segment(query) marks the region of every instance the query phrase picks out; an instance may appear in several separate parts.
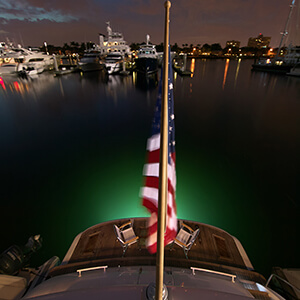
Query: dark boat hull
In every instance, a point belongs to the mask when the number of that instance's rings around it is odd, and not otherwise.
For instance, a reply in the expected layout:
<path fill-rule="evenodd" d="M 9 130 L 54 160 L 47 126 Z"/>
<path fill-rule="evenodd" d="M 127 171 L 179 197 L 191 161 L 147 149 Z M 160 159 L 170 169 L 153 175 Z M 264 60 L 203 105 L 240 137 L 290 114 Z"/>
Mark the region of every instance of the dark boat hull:
<path fill-rule="evenodd" d="M 293 66 L 288 65 L 284 65 L 266 64 L 253 64 L 252 66 L 252 70 L 254 71 L 271 72 L 271 73 L 284 74 L 289 73 L 292 67 Z"/>
<path fill-rule="evenodd" d="M 140 73 L 147 74 L 153 73 L 157 71 L 158 69 L 158 59 L 156 58 L 137 58 L 135 61 L 136 67 L 136 71 Z"/>

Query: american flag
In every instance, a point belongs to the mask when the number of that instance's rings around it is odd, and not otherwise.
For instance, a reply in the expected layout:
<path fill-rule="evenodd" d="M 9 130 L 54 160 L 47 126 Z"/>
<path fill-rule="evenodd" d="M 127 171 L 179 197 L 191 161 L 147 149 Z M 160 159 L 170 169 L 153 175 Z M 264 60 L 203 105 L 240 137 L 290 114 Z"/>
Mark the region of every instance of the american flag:
<path fill-rule="evenodd" d="M 151 214 L 149 221 L 148 228 L 147 248 L 150 253 L 155 253 L 157 249 L 157 225 L 159 185 L 160 136 L 161 118 L 162 86 L 162 77 L 161 75 L 158 94 L 152 126 L 152 134 L 147 143 L 147 152 L 148 158 L 147 162 L 144 166 L 143 173 L 145 177 L 145 184 L 141 191 L 143 206 L 145 206 Z M 175 197 L 176 185 L 175 152 L 175 138 L 174 115 L 173 90 L 172 76 L 172 68 L 169 60 L 168 69 L 168 169 L 167 167 L 168 185 L 167 212 L 166 221 L 166 229 L 164 237 L 164 245 L 166 245 L 173 241 L 177 233 L 177 221 Z M 169 50 L 169 58 L 170 56 L 170 48 Z"/>

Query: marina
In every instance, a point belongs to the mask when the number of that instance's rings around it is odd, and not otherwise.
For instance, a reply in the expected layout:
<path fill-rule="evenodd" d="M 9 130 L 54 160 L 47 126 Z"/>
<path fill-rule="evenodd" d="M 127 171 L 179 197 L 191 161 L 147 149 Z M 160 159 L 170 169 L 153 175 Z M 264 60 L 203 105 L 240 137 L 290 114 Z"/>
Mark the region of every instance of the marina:
<path fill-rule="evenodd" d="M 47 41 L 39 51 L 1 42 L 0 65 L 0 131 L 1 195 L 4 201 L 0 226 L 9 229 L 0 234 L 6 250 L 0 252 L 0 298 L 5 300 L 34 299 L 133 299 L 180 300 L 185 298 L 214 300 L 221 299 L 252 299 L 291 300 L 300 299 L 299 260 L 297 245 L 299 210 L 299 119 L 299 86 L 297 47 L 290 45 L 286 54 L 281 47 L 295 3 L 291 1 L 289 17 L 275 58 L 271 63 L 265 51 L 252 50 L 266 59 L 257 62 L 243 56 L 239 41 L 227 41 L 224 50 L 219 44 L 205 45 L 182 44 L 183 48 L 170 44 L 170 1 L 165 1 L 164 42 L 157 46 L 162 52 L 158 53 L 148 34 L 145 44 L 131 44 L 132 52 L 120 32 L 114 32 L 107 21 L 107 37 L 99 33 L 99 44 L 71 42 L 72 49 L 82 49 L 80 54 L 68 50 L 63 54 L 61 48 L 49 55 Z M 260 35 L 256 38 L 249 38 L 248 46 L 260 49 L 268 47 L 271 38 Z"/>
<path fill-rule="evenodd" d="M 78 72 L 56 77 L 51 73 L 44 73 L 32 78 L 22 78 L 15 76 L 1 76 L 1 134 L 3 141 L 1 148 L 1 187 L 3 199 L 10 199 L 5 205 L 5 216 L 1 218 L 1 227 L 11 223 L 10 230 L 2 233 L 3 248 L 24 243 L 24 235 L 41 233 L 45 244 L 32 258 L 32 264 L 39 265 L 56 255 L 63 259 L 75 236 L 89 227 L 102 222 L 127 218 L 144 217 L 148 215 L 140 205 L 139 192 L 146 139 L 148 135 L 158 86 L 156 81 L 140 82 L 135 72 L 125 77 L 118 75 L 108 76 L 101 72 Z M 174 87 L 177 152 L 182 158 L 177 161 L 178 186 L 177 201 L 178 217 L 219 227 L 238 238 L 245 248 L 254 268 L 267 279 L 273 266 L 295 266 L 298 260 L 296 241 L 298 227 L 297 184 L 299 138 L 298 113 L 299 78 L 251 72 L 252 60 L 193 60 L 187 59 L 187 70 L 193 66 L 193 77 L 182 77 L 174 72 Z M 122 247 L 113 238 L 115 250 L 122 258 Z M 44 211 L 57 221 L 49 228 L 49 219 L 44 217 Z M 173 246 L 184 259 L 184 252 L 178 245 Z M 18 224 L 24 219 L 28 220 L 20 228 Z M 142 240 L 136 245 L 128 249 L 127 256 Z M 105 180 L 113 175 L 114 180 Z M 18 223 L 10 221 L 17 219 Z"/>

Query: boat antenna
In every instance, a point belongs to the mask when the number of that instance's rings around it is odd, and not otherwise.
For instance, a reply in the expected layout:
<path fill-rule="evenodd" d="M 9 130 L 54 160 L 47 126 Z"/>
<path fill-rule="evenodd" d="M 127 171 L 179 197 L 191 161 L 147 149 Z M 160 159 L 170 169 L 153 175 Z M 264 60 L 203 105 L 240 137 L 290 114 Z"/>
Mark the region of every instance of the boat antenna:
<path fill-rule="evenodd" d="M 162 95 L 161 116 L 161 135 L 160 146 L 161 144 L 159 171 L 159 190 L 158 205 L 157 236 L 157 244 L 156 267 L 156 279 L 155 300 L 162 300 L 163 290 L 163 282 L 164 260 L 164 237 L 166 221 L 167 186 L 168 182 L 167 172 L 168 158 L 168 81 L 169 41 L 169 12 L 171 5 L 171 1 L 167 1 L 164 3 L 165 11 L 165 21 L 164 44 L 164 52 L 163 75 Z"/>
<path fill-rule="evenodd" d="M 276 61 L 280 53 L 282 47 L 283 41 L 285 37 L 286 36 L 288 35 L 288 31 L 287 30 L 288 26 L 292 13 L 293 9 L 295 5 L 295 0 L 292 0 L 290 7 L 290 11 L 285 25 L 284 31 L 281 33 L 282 35 L 278 49 L 275 59 L 275 61 Z"/>

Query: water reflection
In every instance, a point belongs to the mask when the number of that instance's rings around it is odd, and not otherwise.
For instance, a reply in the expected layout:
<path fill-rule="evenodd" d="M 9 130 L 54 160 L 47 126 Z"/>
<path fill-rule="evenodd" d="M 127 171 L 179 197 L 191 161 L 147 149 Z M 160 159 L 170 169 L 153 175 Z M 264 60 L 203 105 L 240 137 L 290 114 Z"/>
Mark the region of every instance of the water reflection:
<path fill-rule="evenodd" d="M 191 61 L 191 67 L 190 71 L 192 72 L 191 77 L 195 76 L 194 75 L 195 67 L 195 61 L 194 57 Z"/>
<path fill-rule="evenodd" d="M 158 83 L 158 72 L 156 72 L 152 74 L 143 74 L 135 72 L 133 74 L 134 81 L 135 83 L 137 88 L 145 91 L 150 90 L 152 90 L 156 88 Z"/>
<path fill-rule="evenodd" d="M 227 75 L 229 65 L 230 59 L 226 59 L 226 61 L 224 73 L 222 87 L 223 91 L 225 86 Z"/>
<path fill-rule="evenodd" d="M 96 85 L 100 83 L 107 83 L 109 79 L 109 77 L 107 73 L 103 71 L 92 71 L 90 72 L 84 72 L 86 73 L 81 72 L 79 73 L 80 77 L 80 80 L 83 85 L 86 84 L 91 84 Z M 76 75 L 71 73 L 70 76 L 70 77 Z M 64 78 L 66 78 L 65 76 Z"/>
<path fill-rule="evenodd" d="M 16 75 L 8 75 L 0 77 L 0 86 L 1 84 L 0 92 L 3 92 L 3 97 L 10 97 L 10 95 L 20 95 L 24 98 L 28 98 L 28 100 L 35 98 L 38 95 L 42 94 L 48 90 L 55 82 L 52 76 L 48 74 L 42 74 L 35 77 L 30 76 L 26 77 L 19 77 Z"/>
<path fill-rule="evenodd" d="M 238 76 L 241 62 L 241 59 L 238 59 L 237 67 L 236 70 L 235 74 L 234 87 L 235 89 L 236 85 Z"/>
<path fill-rule="evenodd" d="M 131 76 L 113 75 L 114 76 L 109 76 L 106 85 L 106 93 L 109 97 L 113 98 L 115 104 L 117 103 L 118 97 L 122 99 L 126 98 L 128 94 L 128 90 L 132 88 L 133 84 L 133 81 Z"/>
<path fill-rule="evenodd" d="M 7 90 L 6 89 L 3 78 L 1 76 L 0 78 L 0 85 L 2 86 L 3 90 Z"/>

